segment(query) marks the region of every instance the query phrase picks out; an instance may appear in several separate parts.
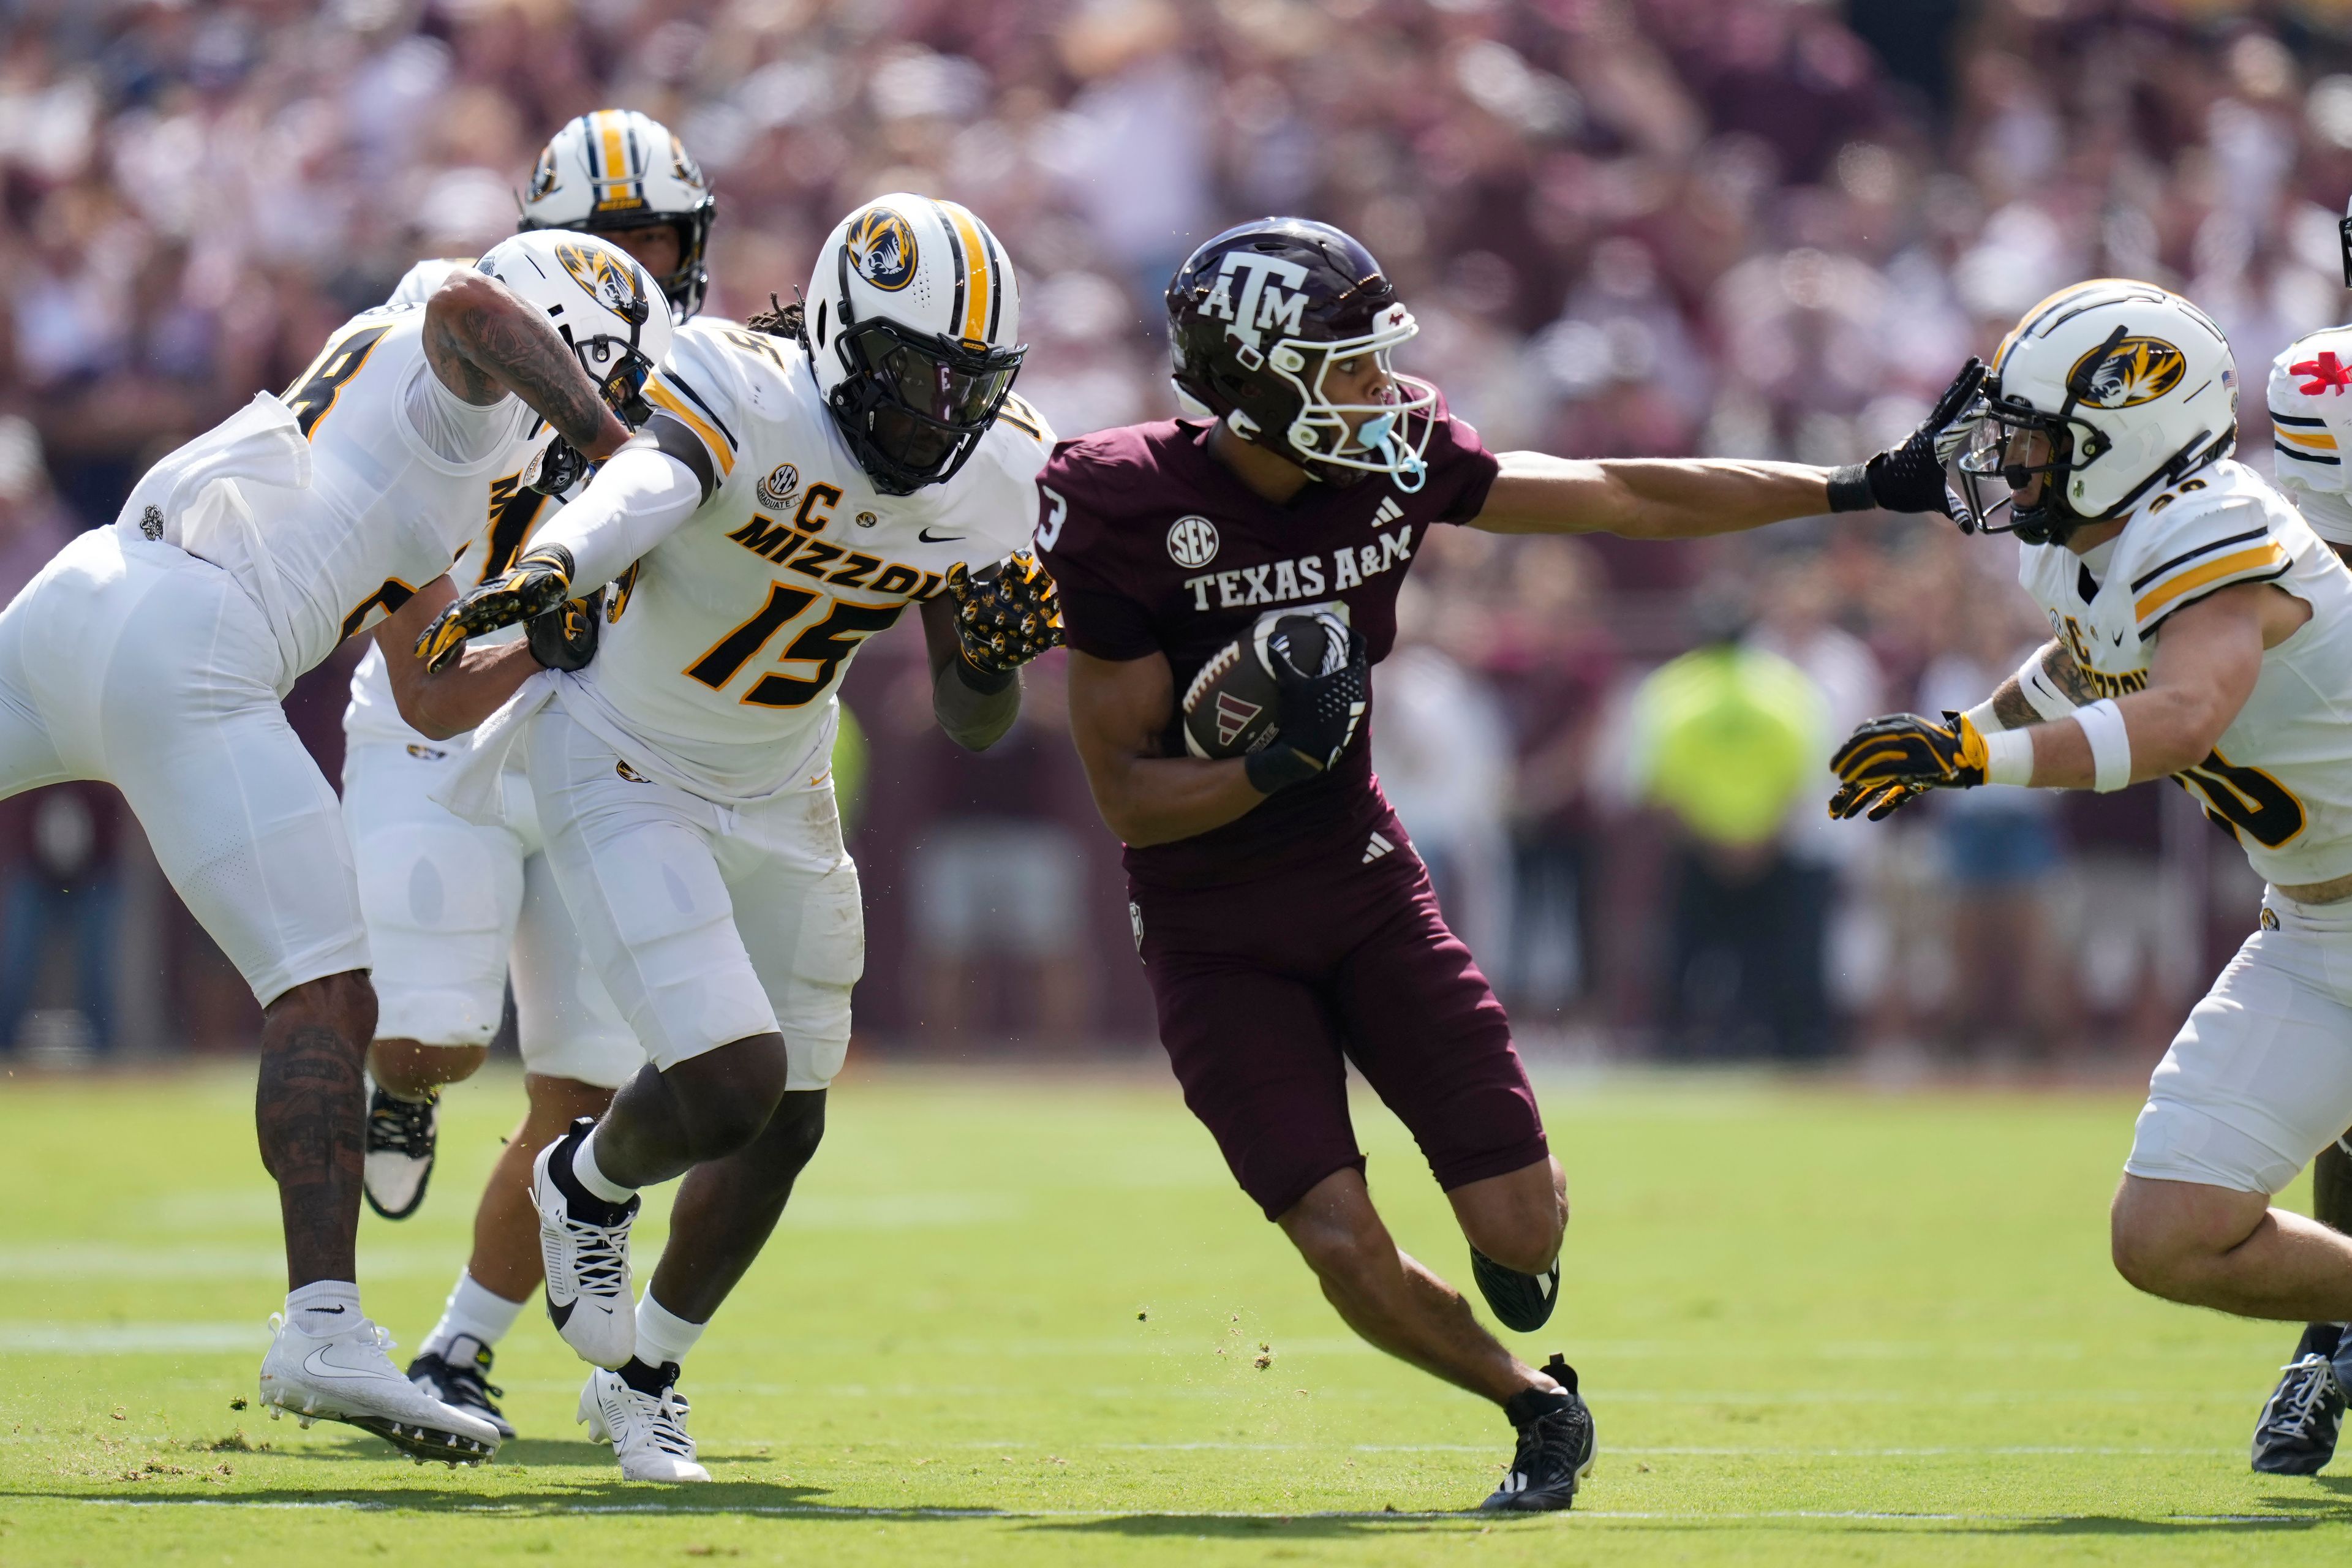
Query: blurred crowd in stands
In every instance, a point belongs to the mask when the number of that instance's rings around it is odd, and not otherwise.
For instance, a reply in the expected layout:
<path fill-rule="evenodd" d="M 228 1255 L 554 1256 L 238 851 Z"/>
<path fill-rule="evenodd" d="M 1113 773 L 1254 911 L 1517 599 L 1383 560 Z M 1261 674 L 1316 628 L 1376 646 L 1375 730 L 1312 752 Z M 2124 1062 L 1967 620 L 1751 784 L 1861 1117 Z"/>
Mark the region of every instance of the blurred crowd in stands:
<path fill-rule="evenodd" d="M 1174 262 L 1217 228 L 1271 210 L 1308 214 L 1353 229 L 1403 287 L 1423 329 L 1404 366 L 1435 380 L 1491 446 L 1604 457 L 1704 454 L 1849 461 L 1903 434 L 1958 366 L 2045 292 L 2087 275 L 2148 277 L 2188 292 L 2230 331 L 2248 385 L 2293 336 L 2347 316 L 2335 227 L 2352 188 L 2352 32 L 2339 6 L 2152 0 L 0 0 L 0 597 L 14 591 L 72 531 L 105 522 L 147 462 L 306 363 L 327 331 L 425 256 L 475 253 L 508 232 L 535 150 L 569 116 L 608 103 L 645 110 L 677 130 L 719 193 L 709 310 L 740 317 L 804 281 L 816 241 L 856 202 L 896 187 L 957 196 L 987 218 L 1021 269 L 1029 360 L 1019 387 L 1066 435 L 1171 413 L 1157 298 Z M 1706 545 L 1433 535 L 1416 561 L 1401 651 L 1378 672 L 1377 765 L 1462 928 L 1533 1043 L 1685 1058 L 2057 1061 L 2154 1050 L 2252 915 L 2242 858 L 2168 787 L 2100 797 L 1993 790 L 1931 802 L 1879 828 L 1828 823 L 1822 758 L 1860 718 L 1974 702 L 2043 635 L 2013 580 L 2012 547 L 1915 521 L 1824 519 Z M 857 833 L 873 942 L 860 1027 L 885 1049 L 975 1050 L 1012 1034 L 1069 1048 L 1149 1034 L 1115 858 L 1060 730 L 1058 667 L 1040 666 L 1015 737 L 975 760 L 932 734 L 912 627 L 876 639 L 847 690 L 869 749 Z M 251 1004 L 167 892 L 110 792 L 68 787 L 0 805 L 0 1051 L 243 1042 Z M 291 699 L 297 722 L 336 777 L 347 658 L 315 671 Z M 2258 395 L 2245 408 L 2252 461 L 2270 449 Z"/>

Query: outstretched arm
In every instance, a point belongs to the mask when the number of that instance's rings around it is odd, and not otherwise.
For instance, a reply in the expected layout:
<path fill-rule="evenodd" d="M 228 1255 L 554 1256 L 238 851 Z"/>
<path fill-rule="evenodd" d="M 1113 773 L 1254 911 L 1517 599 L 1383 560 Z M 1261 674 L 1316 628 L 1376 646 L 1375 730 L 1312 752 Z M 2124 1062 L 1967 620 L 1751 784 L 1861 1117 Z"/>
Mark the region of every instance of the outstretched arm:
<path fill-rule="evenodd" d="M 1501 469 L 1473 527 L 1499 533 L 1605 532 L 1635 539 L 1695 538 L 1748 530 L 1777 521 L 1830 512 L 1830 468 L 1762 461 L 1644 459 L 1602 460 L 1564 458 L 1535 452 L 1499 453 Z"/>
<path fill-rule="evenodd" d="M 1473 526 L 1502 533 L 1606 532 L 1645 540 L 1695 538 L 1740 531 L 1794 518 L 1866 510 L 1952 514 L 1944 468 L 1946 457 L 1960 439 L 1985 369 L 1971 358 L 1920 426 L 1903 442 L 1861 463 L 1836 469 L 1779 462 L 1728 459 L 1579 460 L 1525 451 L 1500 454 L 1500 470 Z"/>
<path fill-rule="evenodd" d="M 693 515 L 703 504 L 698 480 L 687 465 L 640 437 L 604 464 L 580 496 L 538 532 L 530 546 L 505 573 L 479 584 L 422 622 L 414 647 L 416 658 L 437 668 L 453 661 L 468 638 L 536 616 L 613 581 Z"/>
<path fill-rule="evenodd" d="M 517 395 L 583 456 L 593 461 L 610 455 L 628 437 L 627 428 L 604 402 L 576 357 L 541 313 L 493 278 L 474 270 L 457 271 L 434 291 L 425 307 L 424 342 L 428 361 L 442 383 L 465 402 L 486 406 Z"/>

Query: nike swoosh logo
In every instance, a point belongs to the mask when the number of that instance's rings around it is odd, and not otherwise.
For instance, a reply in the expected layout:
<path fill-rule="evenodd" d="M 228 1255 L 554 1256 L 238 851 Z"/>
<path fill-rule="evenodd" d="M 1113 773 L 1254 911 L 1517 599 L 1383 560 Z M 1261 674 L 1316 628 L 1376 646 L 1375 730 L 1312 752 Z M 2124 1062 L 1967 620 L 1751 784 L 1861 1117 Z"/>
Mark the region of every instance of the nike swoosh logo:
<path fill-rule="evenodd" d="M 340 1347 L 333 1345 L 326 1345 L 314 1350 L 306 1357 L 303 1365 L 304 1372 L 314 1377 L 362 1377 L 371 1375 L 375 1369 L 366 1366 L 354 1367 L 340 1365 L 329 1358 L 331 1352 Z"/>
<path fill-rule="evenodd" d="M 929 543 L 959 542 L 967 537 L 960 535 L 948 535 L 933 536 L 927 527 L 919 530 L 919 540 L 923 542 Z"/>
<path fill-rule="evenodd" d="M 551 1321 L 560 1331 L 566 1324 L 578 1305 L 578 1300 L 561 1305 L 557 1305 L 551 1292 L 546 1295 L 547 1305 Z"/>

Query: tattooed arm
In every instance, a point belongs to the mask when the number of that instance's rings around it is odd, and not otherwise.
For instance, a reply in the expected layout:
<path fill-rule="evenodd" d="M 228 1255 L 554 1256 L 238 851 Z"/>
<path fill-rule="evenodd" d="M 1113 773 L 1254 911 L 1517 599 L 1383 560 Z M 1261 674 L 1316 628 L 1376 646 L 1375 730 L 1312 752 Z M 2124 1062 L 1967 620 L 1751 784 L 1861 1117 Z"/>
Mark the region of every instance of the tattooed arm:
<path fill-rule="evenodd" d="M 568 442 L 592 461 L 607 457 L 628 437 L 628 430 L 604 404 L 581 363 L 542 314 L 491 277 L 469 270 L 456 273 L 434 291 L 425 307 L 424 339 L 428 360 L 442 383 L 465 402 L 484 407 L 511 395 L 519 395 Z"/>
<path fill-rule="evenodd" d="M 2019 729 L 2063 716 L 2064 707 L 2080 707 L 2098 700 L 2069 651 L 2054 639 L 2037 651 L 2020 670 L 2002 682 L 1990 700 L 1993 715 L 2005 729 Z M 2032 679 L 2039 689 L 2030 697 L 2024 687 Z"/>

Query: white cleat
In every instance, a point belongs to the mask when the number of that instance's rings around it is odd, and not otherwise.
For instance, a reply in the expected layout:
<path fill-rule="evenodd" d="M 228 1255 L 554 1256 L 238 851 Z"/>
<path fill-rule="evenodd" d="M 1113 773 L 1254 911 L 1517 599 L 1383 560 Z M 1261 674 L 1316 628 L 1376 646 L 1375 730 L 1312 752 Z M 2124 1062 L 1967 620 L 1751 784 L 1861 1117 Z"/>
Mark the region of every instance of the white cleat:
<path fill-rule="evenodd" d="M 710 1479 L 709 1471 L 697 1461 L 697 1447 L 686 1429 L 689 1403 L 667 1385 L 658 1396 L 644 1394 L 630 1386 L 617 1373 L 601 1369 L 592 1373 L 582 1393 L 577 1419 L 588 1426 L 591 1441 L 612 1443 L 625 1480 L 667 1483 L 704 1482 Z M 675 1377 L 675 1365 L 663 1369 Z"/>
<path fill-rule="evenodd" d="M 570 1171 L 570 1155 L 593 1122 L 583 1117 L 564 1135 L 540 1152 L 533 1167 L 533 1199 L 540 1216 L 547 1307 L 554 1327 L 582 1359 L 603 1368 L 618 1368 L 627 1363 L 635 1351 L 635 1327 L 628 1234 L 640 1204 L 635 1196 L 619 1212 L 617 1221 L 605 1222 L 612 1206 L 601 1204 L 579 1186 Z"/>
<path fill-rule="evenodd" d="M 275 1336 L 258 1377 L 260 1400 L 274 1419 L 291 1413 L 305 1429 L 320 1419 L 344 1422 L 383 1437 L 412 1458 L 456 1463 L 476 1463 L 496 1454 L 501 1435 L 488 1422 L 431 1398 L 403 1375 L 389 1359 L 390 1336 L 364 1317 L 330 1336 L 310 1336 L 277 1313 L 272 1316 Z"/>

